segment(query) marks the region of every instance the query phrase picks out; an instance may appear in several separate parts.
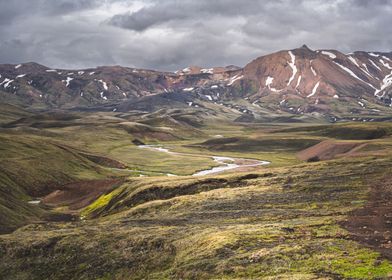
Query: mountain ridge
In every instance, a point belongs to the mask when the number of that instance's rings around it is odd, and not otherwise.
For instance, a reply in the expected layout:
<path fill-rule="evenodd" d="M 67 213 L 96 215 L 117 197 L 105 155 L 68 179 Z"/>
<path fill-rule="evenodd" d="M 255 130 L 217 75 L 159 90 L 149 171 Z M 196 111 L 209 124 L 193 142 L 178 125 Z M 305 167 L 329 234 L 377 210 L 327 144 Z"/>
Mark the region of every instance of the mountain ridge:
<path fill-rule="evenodd" d="M 256 58 L 241 68 L 236 66 L 206 68 L 191 66 L 175 72 L 159 71 L 118 66 L 101 66 L 94 68 L 67 70 L 50 68 L 33 62 L 18 65 L 8 64 L 0 64 L 0 102 L 44 109 L 51 108 L 64 108 L 85 107 L 118 103 L 150 96 L 173 93 L 194 94 L 205 102 L 219 104 L 239 98 L 248 101 L 246 110 L 252 111 L 251 107 L 258 106 L 276 113 L 304 114 L 317 112 L 325 115 L 354 114 L 367 115 L 371 113 L 388 110 L 392 105 L 392 52 L 368 52 L 360 51 L 344 54 L 336 50 L 312 50 L 304 44 L 302 47 L 290 50 L 283 50 Z M 185 105 L 189 105 L 192 100 L 187 99 Z"/>

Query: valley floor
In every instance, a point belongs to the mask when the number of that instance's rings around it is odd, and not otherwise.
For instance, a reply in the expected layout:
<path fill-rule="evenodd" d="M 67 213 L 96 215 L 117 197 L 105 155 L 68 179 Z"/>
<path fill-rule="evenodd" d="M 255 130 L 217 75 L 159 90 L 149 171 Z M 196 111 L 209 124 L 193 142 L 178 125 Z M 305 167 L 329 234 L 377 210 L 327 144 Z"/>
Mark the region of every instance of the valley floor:
<path fill-rule="evenodd" d="M 392 277 L 392 203 L 392 125 L 388 123 L 356 124 L 241 124 L 212 118 L 207 125 L 195 126 L 168 119 L 141 118 L 133 115 L 109 113 L 73 113 L 25 116 L 5 123 L 0 130 L 0 218 L 0 279 L 387 279 Z M 242 158 L 267 161 L 272 164 L 230 170 L 222 174 L 190 175 L 224 164 L 213 160 L 212 156 Z M 140 148 L 140 144 L 168 148 L 172 153 Z"/>

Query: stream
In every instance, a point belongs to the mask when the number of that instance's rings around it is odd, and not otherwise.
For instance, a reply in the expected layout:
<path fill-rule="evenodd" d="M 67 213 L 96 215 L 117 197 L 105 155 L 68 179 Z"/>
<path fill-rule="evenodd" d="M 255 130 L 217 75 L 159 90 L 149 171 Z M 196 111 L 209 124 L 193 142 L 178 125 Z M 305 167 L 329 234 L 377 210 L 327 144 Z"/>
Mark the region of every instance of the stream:
<path fill-rule="evenodd" d="M 138 147 L 142 149 L 147 149 L 170 154 L 178 155 L 193 156 L 197 156 L 210 157 L 216 162 L 220 164 L 220 166 L 214 167 L 210 169 L 202 170 L 191 175 L 194 176 L 202 176 L 220 173 L 225 171 L 238 169 L 241 168 L 245 168 L 261 166 L 270 164 L 270 162 L 266 161 L 254 160 L 256 159 L 237 158 L 217 156 L 208 156 L 197 154 L 190 154 L 174 152 L 170 151 L 169 149 L 154 145 L 139 145 Z M 167 176 L 175 176 L 177 175 L 171 174 L 167 174 Z"/>

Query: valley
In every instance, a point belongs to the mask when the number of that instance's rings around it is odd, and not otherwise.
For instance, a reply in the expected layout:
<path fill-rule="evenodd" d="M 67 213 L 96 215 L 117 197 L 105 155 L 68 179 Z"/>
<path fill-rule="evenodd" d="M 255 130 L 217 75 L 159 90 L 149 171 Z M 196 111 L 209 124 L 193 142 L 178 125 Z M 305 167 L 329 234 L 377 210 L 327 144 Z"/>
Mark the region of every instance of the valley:
<path fill-rule="evenodd" d="M 345 122 L 333 124 L 318 120 L 289 123 L 277 120 L 269 123 L 237 122 L 231 113 L 205 114 L 205 109 L 164 110 L 159 113 L 67 110 L 37 111 L 12 105 L 4 105 L 0 134 L 1 229 L 0 242 L 0 278 L 5 279 L 143 279 L 385 279 L 391 276 L 392 266 L 389 247 L 391 242 L 390 203 L 381 197 L 389 197 L 392 154 L 392 125 L 388 122 Z M 217 173 L 210 170 L 225 171 Z"/>

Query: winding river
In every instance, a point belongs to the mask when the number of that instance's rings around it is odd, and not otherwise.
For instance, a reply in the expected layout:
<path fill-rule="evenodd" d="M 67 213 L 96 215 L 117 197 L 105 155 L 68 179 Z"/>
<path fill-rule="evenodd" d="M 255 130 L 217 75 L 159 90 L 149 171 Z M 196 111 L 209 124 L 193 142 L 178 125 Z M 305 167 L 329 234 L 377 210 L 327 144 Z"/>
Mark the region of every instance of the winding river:
<path fill-rule="evenodd" d="M 215 161 L 221 165 L 217 166 L 210 169 L 202 170 L 191 175 L 194 176 L 201 176 L 214 174 L 221 173 L 225 171 L 240 169 L 249 168 L 266 165 L 270 164 L 270 162 L 266 161 L 254 160 L 256 159 L 237 158 L 217 156 L 208 156 L 197 154 L 197 156 L 211 157 Z M 196 154 L 192 154 L 173 152 L 166 148 L 160 146 L 154 145 L 139 145 L 138 147 L 142 149 L 154 150 L 154 151 L 177 155 L 194 156 Z M 167 176 L 176 176 L 173 174 L 167 174 Z"/>

